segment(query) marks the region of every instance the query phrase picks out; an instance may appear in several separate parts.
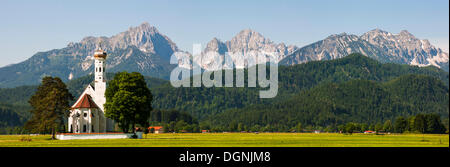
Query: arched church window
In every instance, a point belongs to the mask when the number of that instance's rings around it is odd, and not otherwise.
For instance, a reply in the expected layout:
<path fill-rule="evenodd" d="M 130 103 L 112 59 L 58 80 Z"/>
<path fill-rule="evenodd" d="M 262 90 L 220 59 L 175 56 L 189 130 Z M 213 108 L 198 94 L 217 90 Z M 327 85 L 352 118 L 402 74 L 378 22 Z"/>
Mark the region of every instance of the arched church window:
<path fill-rule="evenodd" d="M 86 132 L 86 125 L 83 125 L 83 132 Z"/>
<path fill-rule="evenodd" d="M 84 113 L 84 117 L 87 117 L 87 113 Z"/>
<path fill-rule="evenodd" d="M 94 125 L 91 125 L 91 131 L 94 132 L 95 132 L 94 129 Z"/>
<path fill-rule="evenodd" d="M 99 71 L 100 72 L 102 72 L 102 68 L 100 66 Z"/>

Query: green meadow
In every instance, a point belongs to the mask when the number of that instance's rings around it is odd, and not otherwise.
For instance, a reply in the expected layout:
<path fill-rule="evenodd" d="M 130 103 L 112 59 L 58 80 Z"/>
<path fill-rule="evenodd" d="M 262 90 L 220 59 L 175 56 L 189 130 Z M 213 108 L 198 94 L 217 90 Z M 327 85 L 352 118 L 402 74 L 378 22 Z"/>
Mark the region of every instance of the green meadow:
<path fill-rule="evenodd" d="M 311 134 L 313 133 L 261 133 L 257 134 L 253 133 L 176 133 L 172 134 L 152 134 L 144 135 L 144 139 L 102 139 L 80 140 L 51 140 L 49 135 L 30 136 L 28 135 L 0 135 L 0 147 L 449 147 L 449 135 L 445 134 L 440 135 L 432 134 L 387 134 L 383 135 L 367 134 L 355 134 L 351 135 L 331 133 Z"/>

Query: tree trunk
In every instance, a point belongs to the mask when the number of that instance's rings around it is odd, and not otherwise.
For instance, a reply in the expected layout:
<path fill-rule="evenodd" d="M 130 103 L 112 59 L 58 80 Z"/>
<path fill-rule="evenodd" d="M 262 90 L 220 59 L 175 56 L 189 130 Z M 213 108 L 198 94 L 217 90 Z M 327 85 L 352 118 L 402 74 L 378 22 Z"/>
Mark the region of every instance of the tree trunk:
<path fill-rule="evenodd" d="M 55 134 L 55 128 L 52 128 L 51 132 L 52 134 L 52 140 L 55 140 L 56 139 Z"/>
<path fill-rule="evenodd" d="M 136 113 L 134 113 L 133 116 L 133 124 L 132 128 L 134 129 L 132 129 L 134 134 L 136 134 L 135 121 L 136 123 Z"/>

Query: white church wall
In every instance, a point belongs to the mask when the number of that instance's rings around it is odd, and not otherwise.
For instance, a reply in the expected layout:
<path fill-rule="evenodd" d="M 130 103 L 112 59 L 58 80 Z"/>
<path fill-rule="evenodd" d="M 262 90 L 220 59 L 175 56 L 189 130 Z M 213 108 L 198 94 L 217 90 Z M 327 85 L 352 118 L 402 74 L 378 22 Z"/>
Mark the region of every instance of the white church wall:
<path fill-rule="evenodd" d="M 73 132 L 73 126 L 72 128 L 73 124 L 73 117 L 72 119 L 71 114 L 68 118 L 68 130 L 69 132 Z"/>

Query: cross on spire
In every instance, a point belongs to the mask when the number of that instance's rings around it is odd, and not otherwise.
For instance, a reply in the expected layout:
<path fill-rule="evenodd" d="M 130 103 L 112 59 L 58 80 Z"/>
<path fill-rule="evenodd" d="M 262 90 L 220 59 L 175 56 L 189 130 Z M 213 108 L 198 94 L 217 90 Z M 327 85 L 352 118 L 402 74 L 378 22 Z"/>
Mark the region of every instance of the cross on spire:
<path fill-rule="evenodd" d="M 100 42 L 99 40 L 98 46 L 98 50 L 102 50 L 102 41 L 103 43 L 102 39 Z"/>

